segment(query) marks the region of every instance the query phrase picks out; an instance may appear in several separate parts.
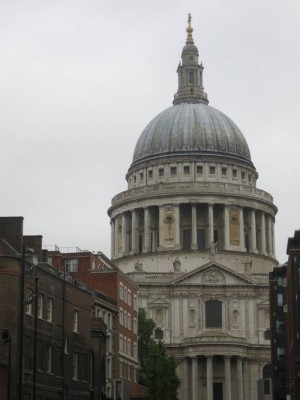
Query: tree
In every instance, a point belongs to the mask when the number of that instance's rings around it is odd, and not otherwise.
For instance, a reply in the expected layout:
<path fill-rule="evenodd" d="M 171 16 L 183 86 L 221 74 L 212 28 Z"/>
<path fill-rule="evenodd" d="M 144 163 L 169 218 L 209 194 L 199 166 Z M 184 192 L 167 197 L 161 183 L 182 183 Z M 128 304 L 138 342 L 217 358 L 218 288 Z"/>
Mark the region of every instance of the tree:
<path fill-rule="evenodd" d="M 138 311 L 138 354 L 140 366 L 139 377 L 139 383 L 145 385 L 146 385 L 145 375 L 146 365 L 146 359 L 149 352 L 150 345 L 154 343 L 153 336 L 153 332 L 156 326 L 155 322 L 151 319 L 147 318 L 145 310 L 141 307 Z"/>
<path fill-rule="evenodd" d="M 146 317 L 146 313 L 144 309 L 140 309 L 138 314 L 139 320 L 138 326 L 139 330 L 138 335 L 138 341 L 139 351 L 141 350 L 141 354 L 139 353 L 139 359 L 141 367 L 140 371 L 139 382 L 148 387 L 148 392 L 149 400 L 173 400 L 177 399 L 177 391 L 180 385 L 180 381 L 177 375 L 176 370 L 177 364 L 174 358 L 168 356 L 164 345 L 162 341 L 156 342 L 153 338 L 153 332 L 156 326 L 153 320 Z"/>

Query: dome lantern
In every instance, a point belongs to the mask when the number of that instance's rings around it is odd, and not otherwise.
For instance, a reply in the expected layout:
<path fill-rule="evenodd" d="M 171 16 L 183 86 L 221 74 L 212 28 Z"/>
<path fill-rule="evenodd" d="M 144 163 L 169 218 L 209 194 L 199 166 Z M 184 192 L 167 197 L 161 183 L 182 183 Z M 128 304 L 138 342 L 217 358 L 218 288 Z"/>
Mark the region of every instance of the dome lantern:
<path fill-rule="evenodd" d="M 204 92 L 203 81 L 203 67 L 202 62 L 199 66 L 199 53 L 197 48 L 194 44 L 193 36 L 192 35 L 193 29 L 191 25 L 191 14 L 188 15 L 188 27 L 186 28 L 187 36 L 186 43 L 183 48 L 181 57 L 182 61 L 177 68 L 178 80 L 178 90 L 174 97 L 173 105 L 175 105 L 183 102 L 194 103 L 201 103 L 208 104 L 207 94 Z"/>

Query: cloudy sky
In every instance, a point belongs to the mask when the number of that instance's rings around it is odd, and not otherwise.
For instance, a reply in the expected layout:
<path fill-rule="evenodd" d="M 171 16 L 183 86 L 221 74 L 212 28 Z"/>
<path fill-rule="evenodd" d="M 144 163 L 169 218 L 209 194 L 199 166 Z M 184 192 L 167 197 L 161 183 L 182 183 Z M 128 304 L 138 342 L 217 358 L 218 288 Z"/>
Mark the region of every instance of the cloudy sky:
<path fill-rule="evenodd" d="M 300 0 L 209 0 L 160 0 L 0 0 L 0 85 L 1 185 L 0 208 L 2 216 L 24 216 L 25 234 L 43 234 L 45 245 L 77 246 L 83 249 L 100 250 L 110 256 L 110 228 L 107 210 L 114 195 L 126 189 L 125 175 L 131 162 L 135 144 L 142 130 L 155 115 L 171 105 L 177 86 L 176 70 L 184 43 L 187 14 L 191 12 L 194 31 L 194 39 L 205 67 L 204 84 L 211 105 L 224 112 L 233 119 L 245 135 L 251 150 L 253 161 L 259 173 L 258 187 L 271 193 L 279 210 L 276 221 L 277 255 L 280 262 L 284 262 L 287 238 L 299 229 L 300 169 L 299 155 L 300 141 Z"/>

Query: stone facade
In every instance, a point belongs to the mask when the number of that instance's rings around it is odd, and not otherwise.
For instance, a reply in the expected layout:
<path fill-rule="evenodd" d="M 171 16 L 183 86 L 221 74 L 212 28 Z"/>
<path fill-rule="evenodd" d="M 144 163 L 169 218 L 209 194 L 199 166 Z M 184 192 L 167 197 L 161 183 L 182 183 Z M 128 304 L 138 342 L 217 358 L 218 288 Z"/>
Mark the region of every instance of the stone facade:
<path fill-rule="evenodd" d="M 198 62 L 198 50 L 193 41 L 190 17 L 187 40 L 182 53 L 182 62 L 178 68 L 179 86 L 172 107 L 164 111 L 151 121 L 138 140 L 132 163 L 127 174 L 128 190 L 115 196 L 108 212 L 111 220 L 112 260 L 139 285 L 139 306 L 144 308 L 162 330 L 168 351 L 180 361 L 178 372 L 181 379 L 180 399 L 207 400 L 271 400 L 271 393 L 258 393 L 258 383 L 263 377 L 263 371 L 270 362 L 270 341 L 265 338 L 265 333 L 269 328 L 268 274 L 276 263 L 274 237 L 274 225 L 277 209 L 270 194 L 256 187 L 258 175 L 252 161 L 247 143 L 237 126 L 224 114 L 209 106 L 206 94 L 203 89 L 203 65 Z"/>

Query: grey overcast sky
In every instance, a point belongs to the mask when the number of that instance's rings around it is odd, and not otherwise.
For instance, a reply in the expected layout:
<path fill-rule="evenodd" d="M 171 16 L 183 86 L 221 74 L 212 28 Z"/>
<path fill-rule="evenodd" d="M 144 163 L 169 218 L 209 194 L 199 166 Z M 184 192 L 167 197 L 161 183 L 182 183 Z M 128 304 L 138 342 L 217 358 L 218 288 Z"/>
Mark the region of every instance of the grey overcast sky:
<path fill-rule="evenodd" d="M 142 130 L 155 115 L 171 105 L 177 86 L 176 70 L 184 43 L 187 14 L 191 12 L 195 41 L 204 65 L 204 86 L 212 106 L 222 111 L 235 121 L 244 134 L 250 147 L 253 161 L 259 173 L 258 187 L 271 193 L 279 210 L 276 219 L 276 244 L 278 260 L 284 263 L 287 238 L 299 229 L 300 169 L 299 157 L 300 139 L 300 0 L 187 0 L 183 1 L 169 0 L 0 0 L 0 93 L 1 177 L 0 216 L 24 216 L 24 234 L 42 234 L 44 244 L 56 244 L 60 246 L 77 246 L 83 249 L 100 250 L 110 256 L 110 227 L 107 210 L 114 195 L 126 189 L 125 175 L 131 162 L 135 144 Z"/>

